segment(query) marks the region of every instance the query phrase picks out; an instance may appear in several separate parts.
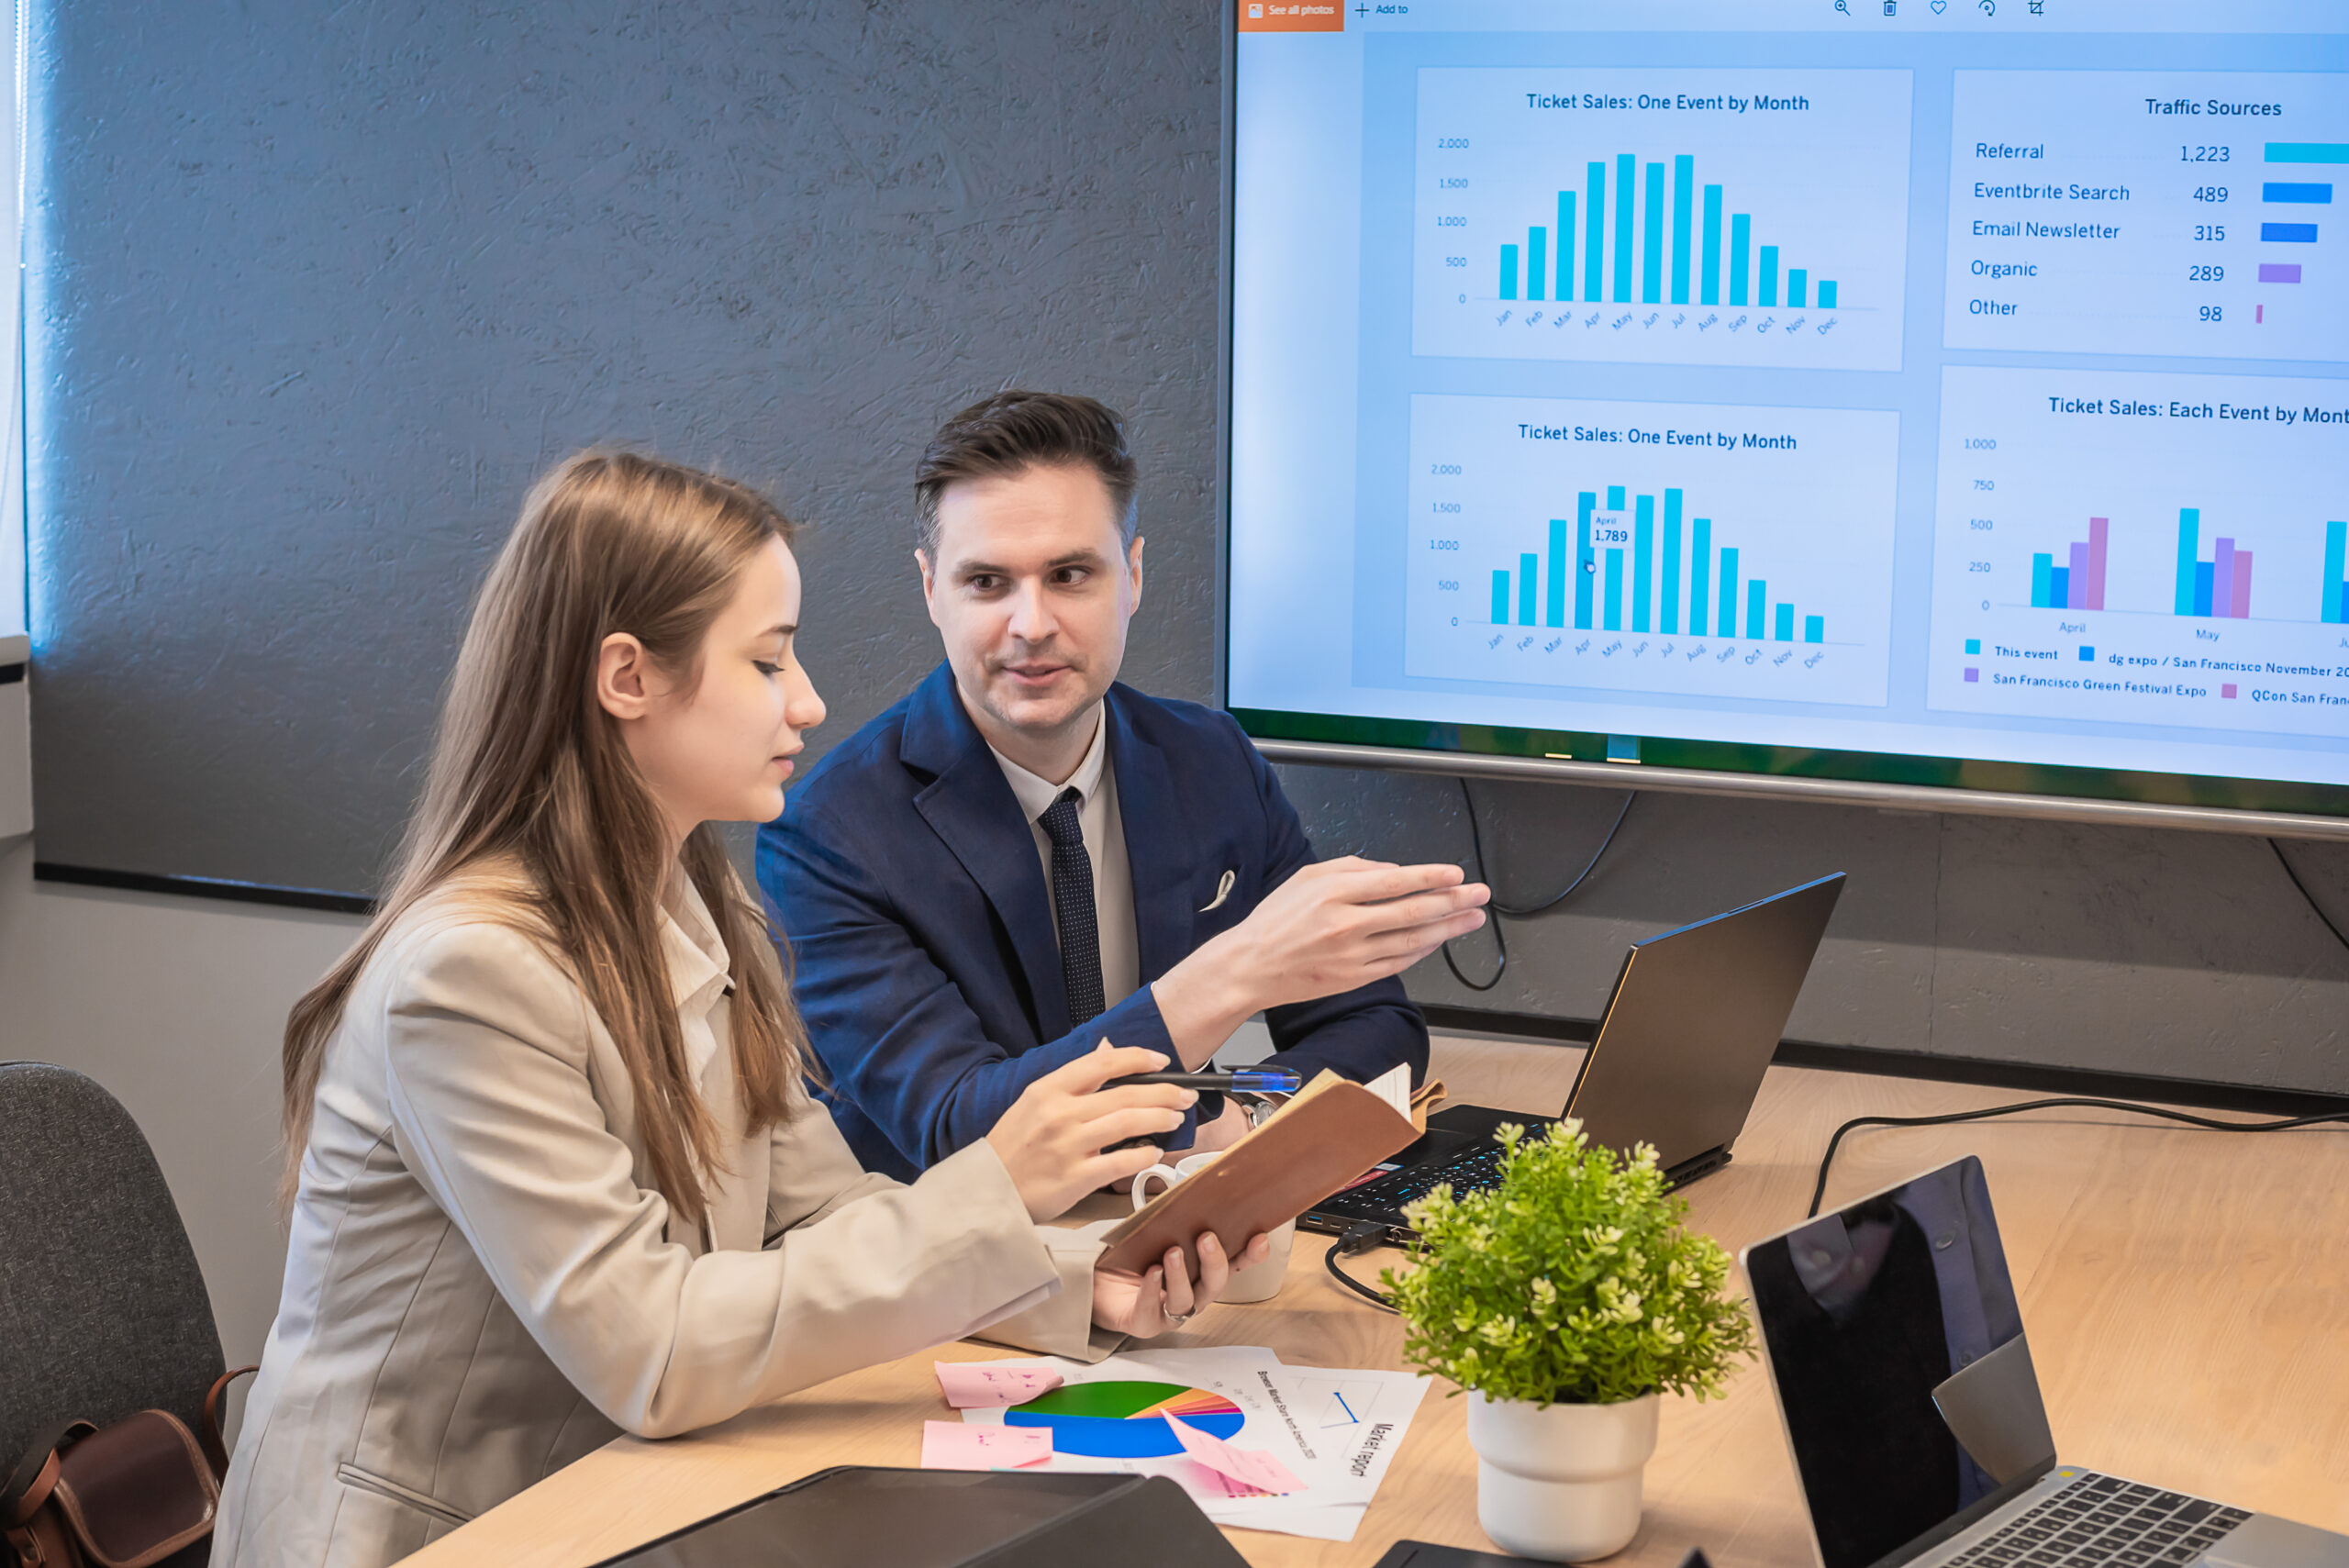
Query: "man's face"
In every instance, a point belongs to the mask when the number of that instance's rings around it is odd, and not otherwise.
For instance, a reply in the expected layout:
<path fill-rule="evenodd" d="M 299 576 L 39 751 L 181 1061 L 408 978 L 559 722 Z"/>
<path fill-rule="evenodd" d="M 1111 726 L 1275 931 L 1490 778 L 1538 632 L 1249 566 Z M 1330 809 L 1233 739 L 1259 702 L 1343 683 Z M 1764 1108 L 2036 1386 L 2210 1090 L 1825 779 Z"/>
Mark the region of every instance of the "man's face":
<path fill-rule="evenodd" d="M 936 552 L 917 551 L 930 619 L 940 630 L 966 708 L 991 741 L 1007 733 L 1049 743 L 1089 712 L 1115 679 L 1121 664 L 1128 624 L 1141 599 L 1142 539 L 1123 550 L 1112 498 L 1098 474 L 1085 464 L 1032 466 L 1007 476 L 956 481 L 940 495 Z"/>

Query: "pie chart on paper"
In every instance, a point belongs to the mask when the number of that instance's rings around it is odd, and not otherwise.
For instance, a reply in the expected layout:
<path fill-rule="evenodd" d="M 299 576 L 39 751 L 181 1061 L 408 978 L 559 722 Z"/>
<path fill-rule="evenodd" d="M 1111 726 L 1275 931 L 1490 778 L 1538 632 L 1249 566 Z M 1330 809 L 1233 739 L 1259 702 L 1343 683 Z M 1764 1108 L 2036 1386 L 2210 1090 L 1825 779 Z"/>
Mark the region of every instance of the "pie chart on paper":
<path fill-rule="evenodd" d="M 1225 1440 L 1238 1435 L 1245 1419 L 1239 1407 L 1221 1395 L 1165 1382 L 1104 1381 L 1063 1385 L 1006 1410 L 1006 1425 L 1050 1428 L 1056 1452 L 1103 1458 L 1171 1457 L 1186 1451 L 1164 1418 L 1174 1417 Z"/>

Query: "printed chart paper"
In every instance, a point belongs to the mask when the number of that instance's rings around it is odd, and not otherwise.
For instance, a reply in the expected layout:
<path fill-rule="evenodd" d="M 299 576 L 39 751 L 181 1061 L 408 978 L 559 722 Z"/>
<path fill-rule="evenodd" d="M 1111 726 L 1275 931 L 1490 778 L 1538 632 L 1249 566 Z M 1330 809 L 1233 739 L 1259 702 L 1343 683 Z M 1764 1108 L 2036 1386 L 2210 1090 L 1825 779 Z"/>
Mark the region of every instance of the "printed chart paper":
<path fill-rule="evenodd" d="M 1029 1370 L 1059 1375 L 1061 1385 L 1010 1407 L 963 1409 L 963 1420 L 978 1429 L 1041 1429 L 1049 1434 L 1053 1453 L 1039 1471 L 1164 1475 L 1177 1482 L 1217 1523 L 1339 1540 L 1351 1540 L 1419 1407 L 1428 1380 L 1408 1372 L 1291 1367 L 1260 1346 L 1120 1353 L 1091 1367 L 1051 1358 L 1022 1358 L 979 1364 L 1001 1371 Z M 1197 1458 L 1201 1438 L 1246 1458 L 1239 1476 Z M 1264 1478 L 1294 1487 L 1272 1496 Z"/>

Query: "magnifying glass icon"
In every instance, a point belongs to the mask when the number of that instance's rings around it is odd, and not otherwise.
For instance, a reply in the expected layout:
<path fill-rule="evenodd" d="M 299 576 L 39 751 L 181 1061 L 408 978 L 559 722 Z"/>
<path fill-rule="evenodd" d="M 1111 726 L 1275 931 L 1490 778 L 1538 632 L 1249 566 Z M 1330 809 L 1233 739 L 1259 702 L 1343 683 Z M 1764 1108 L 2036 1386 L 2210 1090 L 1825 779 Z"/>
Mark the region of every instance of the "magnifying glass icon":
<path fill-rule="evenodd" d="M 1849 16 L 1850 14 L 1847 0 L 1834 0 L 1834 9 L 1838 12 Z"/>

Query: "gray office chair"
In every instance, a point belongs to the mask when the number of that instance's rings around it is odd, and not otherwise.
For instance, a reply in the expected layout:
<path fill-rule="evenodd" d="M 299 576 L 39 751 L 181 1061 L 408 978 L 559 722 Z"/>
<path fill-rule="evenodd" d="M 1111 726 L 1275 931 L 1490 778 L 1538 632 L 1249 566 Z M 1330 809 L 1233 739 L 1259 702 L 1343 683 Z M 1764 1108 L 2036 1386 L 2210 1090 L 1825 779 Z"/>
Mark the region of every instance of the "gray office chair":
<path fill-rule="evenodd" d="M 44 1063 L 0 1062 L 0 1474 L 14 1467 L 28 1447 L 62 1420 L 83 1418 L 102 1426 L 145 1408 L 164 1408 L 201 1433 L 204 1396 L 224 1370 L 223 1354 L 204 1282 L 172 1195 L 147 1140 L 124 1107 L 95 1082 L 78 1073 Z M 206 1562 L 209 1542 L 198 1542 L 167 1561 L 174 1568 Z"/>

